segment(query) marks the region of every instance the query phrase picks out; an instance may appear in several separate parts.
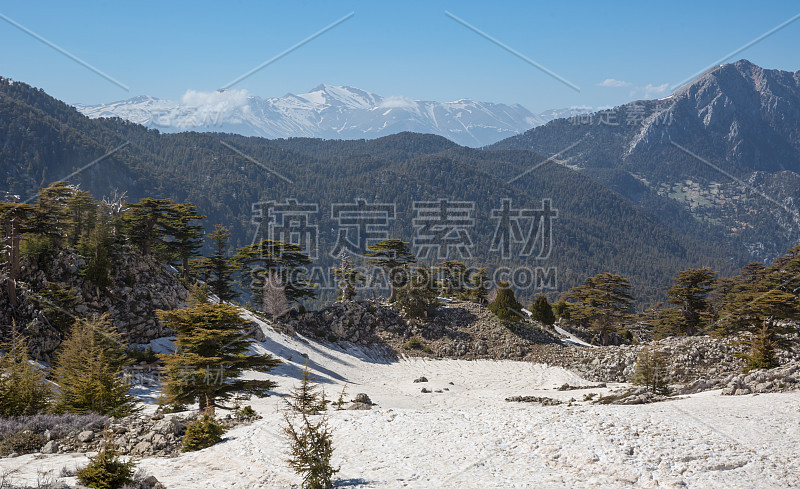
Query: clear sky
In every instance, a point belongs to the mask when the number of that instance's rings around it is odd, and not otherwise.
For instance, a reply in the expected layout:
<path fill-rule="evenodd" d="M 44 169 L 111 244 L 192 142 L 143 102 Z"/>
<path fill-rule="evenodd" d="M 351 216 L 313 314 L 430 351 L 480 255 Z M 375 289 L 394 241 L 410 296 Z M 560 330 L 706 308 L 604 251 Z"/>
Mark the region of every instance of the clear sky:
<path fill-rule="evenodd" d="M 288 2 L 229 0 L 225 2 L 130 1 L 72 1 L 0 1 L 0 75 L 32 84 L 69 103 L 104 103 L 144 94 L 178 101 L 188 89 L 207 91 L 218 89 L 352 12 L 352 17 L 232 86 L 265 97 L 304 92 L 321 83 L 354 86 L 381 94 L 442 101 L 464 98 L 507 103 L 519 103 L 533 111 L 573 106 L 608 107 L 636 99 L 664 97 L 670 88 L 800 13 L 800 1 L 785 1 L 559 2 L 371 1 L 300 1 Z M 731 58 L 746 58 L 761 66 L 792 71 L 800 70 L 800 18 Z M 130 88 L 123 89 L 11 24 L 8 18 Z M 444 14 L 448 11 L 556 76 L 551 76 Z M 580 88 L 576 90 L 556 77 Z"/>

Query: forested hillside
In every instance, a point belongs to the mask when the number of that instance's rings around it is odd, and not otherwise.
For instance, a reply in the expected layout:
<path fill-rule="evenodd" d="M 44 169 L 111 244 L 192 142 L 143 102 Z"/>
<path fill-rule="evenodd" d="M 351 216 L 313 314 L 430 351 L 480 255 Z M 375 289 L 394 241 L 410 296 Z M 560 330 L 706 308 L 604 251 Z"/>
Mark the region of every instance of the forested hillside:
<path fill-rule="evenodd" d="M 52 181 L 66 179 L 98 197 L 124 193 L 126 201 L 135 202 L 144 196 L 193 203 L 204 216 L 207 232 L 220 223 L 230 228 L 229 251 L 251 243 L 260 229 L 252 207 L 260 202 L 285 203 L 287 198 L 318 206 L 307 217 L 309 225 L 317 226 L 314 264 L 326 269 L 337 265 L 338 256 L 333 250 L 343 223 L 332 216 L 332 204 L 378 203 L 393 204 L 395 213 L 382 230 L 388 236 L 414 242 L 414 201 L 472 203 L 471 223 L 465 230 L 473 246 L 466 255 L 454 252 L 437 258 L 461 259 L 471 265 L 496 267 L 525 267 L 545 277 L 546 290 L 520 286 L 520 297 L 531 298 L 542 291 L 554 295 L 580 283 L 586 276 L 610 270 L 630 278 L 636 299 L 642 303 L 658 301 L 676 270 L 708 265 L 726 274 L 745 262 L 742 254 L 705 235 L 702 227 L 692 234 L 686 226 L 673 225 L 586 176 L 527 151 L 486 151 L 464 148 L 436 136 L 405 133 L 370 141 L 330 141 L 307 139 L 272 140 L 208 133 L 163 134 L 120 120 L 86 118 L 68 106 L 25 84 L 3 80 L 0 84 L 0 162 L 5 178 L 3 189 L 26 200 Z M 514 209 L 540 210 L 548 198 L 558 215 L 552 222 L 552 244 L 546 256 L 521 256 L 522 241 L 514 242 L 507 257 L 491 245 L 501 222 L 498 213 L 505 198 Z M 523 233 L 532 229 L 524 220 L 520 224 Z"/>

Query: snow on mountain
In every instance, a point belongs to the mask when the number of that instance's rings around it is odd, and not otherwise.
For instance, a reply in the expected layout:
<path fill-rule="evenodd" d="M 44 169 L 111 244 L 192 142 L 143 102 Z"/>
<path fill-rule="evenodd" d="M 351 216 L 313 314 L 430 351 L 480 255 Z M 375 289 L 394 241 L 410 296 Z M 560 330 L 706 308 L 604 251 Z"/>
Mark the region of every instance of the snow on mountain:
<path fill-rule="evenodd" d="M 232 90 L 209 92 L 187 91 L 180 102 L 145 96 L 99 105 L 74 105 L 78 110 L 91 118 L 118 117 L 166 132 L 194 131 L 227 132 L 270 138 L 315 137 L 330 139 L 370 139 L 405 131 L 442 135 L 461 145 L 476 147 L 487 145 L 545 123 L 555 118 L 573 115 L 576 109 L 553 110 L 536 115 L 521 106 L 482 102 L 466 99 L 449 102 L 422 101 L 396 96 L 385 97 L 353 87 L 320 85 L 306 93 L 267 99 L 250 95 L 244 90 Z"/>

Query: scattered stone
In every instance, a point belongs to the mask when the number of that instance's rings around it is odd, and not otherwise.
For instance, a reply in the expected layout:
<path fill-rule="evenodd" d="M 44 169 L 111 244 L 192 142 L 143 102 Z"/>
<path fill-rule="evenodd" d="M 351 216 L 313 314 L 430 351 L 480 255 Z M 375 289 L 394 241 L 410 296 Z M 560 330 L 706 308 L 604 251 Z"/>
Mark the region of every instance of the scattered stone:
<path fill-rule="evenodd" d="M 413 381 L 413 383 L 424 383 L 428 382 L 428 379 L 426 377 L 422 376 Z"/>
<path fill-rule="evenodd" d="M 432 391 L 426 388 L 422 388 L 421 391 L 421 393 L 431 393 Z"/>
<path fill-rule="evenodd" d="M 608 385 L 605 383 L 600 383 L 595 385 L 577 386 L 572 386 L 566 383 L 555 389 L 561 391 L 580 390 L 585 389 L 604 388 Z"/>
<path fill-rule="evenodd" d="M 544 406 L 553 406 L 563 404 L 563 402 L 557 399 L 547 397 L 527 396 L 515 396 L 504 399 L 507 402 L 519 402 L 534 403 L 538 403 Z"/>

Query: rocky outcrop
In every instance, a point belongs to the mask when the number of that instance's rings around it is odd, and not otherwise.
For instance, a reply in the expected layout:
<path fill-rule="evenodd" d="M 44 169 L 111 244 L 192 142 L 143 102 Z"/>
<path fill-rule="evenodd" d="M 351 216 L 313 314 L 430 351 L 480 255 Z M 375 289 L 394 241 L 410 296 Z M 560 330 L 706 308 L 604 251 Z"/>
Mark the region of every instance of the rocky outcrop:
<path fill-rule="evenodd" d="M 301 314 L 286 321 L 287 325 L 298 332 L 330 341 L 345 341 L 360 344 L 370 344 L 380 340 L 377 335 L 378 331 L 400 332 L 406 330 L 406 323 L 395 308 L 369 302 L 347 302 L 335 302 L 321 311 Z"/>
<path fill-rule="evenodd" d="M 422 320 L 408 318 L 400 311 L 388 304 L 364 301 L 360 302 L 337 302 L 318 312 L 301 314 L 285 321 L 287 330 L 329 341 L 346 341 L 359 344 L 388 346 L 397 353 L 413 356 L 450 357 L 466 359 L 490 358 L 497 359 L 528 359 L 539 345 L 561 343 L 557 336 L 536 323 L 528 321 L 506 324 L 497 319 L 485 306 L 468 302 L 451 302 L 440 306 L 433 317 Z"/>
<path fill-rule="evenodd" d="M 759 370 L 728 377 L 716 383 L 715 387 L 723 386 L 722 395 L 743 395 L 755 393 L 785 392 L 798 389 L 800 388 L 800 362 L 796 361 L 790 363 L 777 368 L 766 370 Z"/>
<path fill-rule="evenodd" d="M 51 361 L 52 355 L 67 333 L 67 328 L 54 324 L 52 310 L 57 307 L 58 313 L 74 317 L 90 317 L 107 313 L 116 327 L 130 343 L 144 344 L 156 338 L 172 334 L 156 317 L 155 310 L 183 307 L 188 296 L 188 292 L 177 276 L 177 272 L 149 257 L 144 257 L 130 246 L 114 246 L 112 255 L 111 286 L 107 288 L 98 288 L 81 276 L 86 261 L 73 249 L 64 249 L 48 260 L 24 259 L 22 265 L 23 273 L 19 285 L 19 307 L 13 312 L 8 303 L 8 297 L 0 291 L 0 320 L 9 325 L 12 317 L 29 338 L 31 353 L 36 360 Z M 42 294 L 42 289 L 47 281 L 65 289 L 71 289 L 75 295 L 75 302 L 65 307 Z"/>
<path fill-rule="evenodd" d="M 666 395 L 657 394 L 650 391 L 645 387 L 633 387 L 631 388 L 624 388 L 613 390 L 608 394 L 599 398 L 594 402 L 597 404 L 607 404 L 630 405 L 644 404 L 663 401 L 670 399 L 670 397 Z"/>
<path fill-rule="evenodd" d="M 554 406 L 563 404 L 563 401 L 556 399 L 547 397 L 527 396 L 513 396 L 505 399 L 506 402 L 536 403 L 545 406 Z"/>
<path fill-rule="evenodd" d="M 667 376 L 671 383 L 680 384 L 690 383 L 704 377 L 722 378 L 727 375 L 740 373 L 743 361 L 736 355 L 743 353 L 746 347 L 731 339 L 720 339 L 707 336 L 671 337 L 648 343 L 657 351 L 663 353 L 666 362 Z M 645 344 L 589 348 L 573 347 L 561 347 L 540 349 L 536 360 L 553 365 L 569 368 L 588 380 L 596 382 L 629 382 L 639 353 Z"/>

